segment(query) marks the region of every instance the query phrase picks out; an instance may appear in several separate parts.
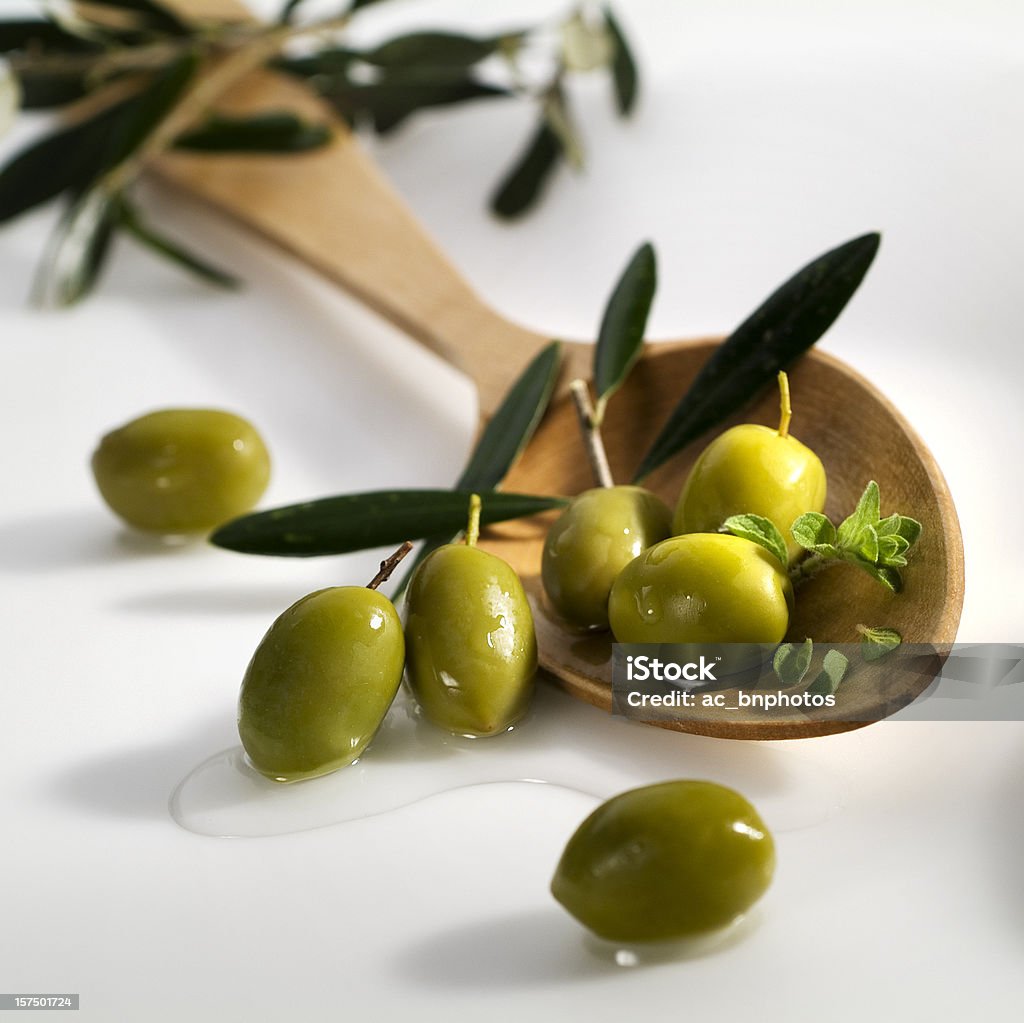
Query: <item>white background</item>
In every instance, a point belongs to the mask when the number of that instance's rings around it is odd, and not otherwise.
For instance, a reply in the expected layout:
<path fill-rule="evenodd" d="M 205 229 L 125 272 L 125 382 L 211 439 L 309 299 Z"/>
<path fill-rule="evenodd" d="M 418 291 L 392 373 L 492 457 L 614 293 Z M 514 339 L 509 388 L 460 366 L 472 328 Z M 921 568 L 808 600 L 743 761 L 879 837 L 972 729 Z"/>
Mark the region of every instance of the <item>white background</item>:
<path fill-rule="evenodd" d="M 498 785 L 454 790 L 379 817 L 275 838 L 216 840 L 181 829 L 167 812 L 170 792 L 202 760 L 237 743 L 234 715 L 239 680 L 252 650 L 275 615 L 309 589 L 370 576 L 376 554 L 303 562 L 249 559 L 204 547 L 165 548 L 123 532 L 94 495 L 87 458 L 102 432 L 155 406 L 212 404 L 240 410 L 259 423 L 276 456 L 267 505 L 384 485 L 445 485 L 455 478 L 470 444 L 476 406 L 467 383 L 341 296 L 235 229 L 153 194 L 153 215 L 249 282 L 243 294 L 213 295 L 128 244 L 119 249 L 100 295 L 69 314 L 30 311 L 25 298 L 53 213 L 33 214 L 0 232 L 0 653 L 0 992 L 81 992 L 81 1020 L 205 1020 L 448 1019 L 467 1011 L 497 1019 L 760 1018 L 767 1020 L 987 1019 L 1020 1005 L 1024 902 L 1019 853 L 1024 842 L 1024 725 L 887 723 L 843 736 L 780 746 L 665 736 L 664 778 L 684 773 L 735 783 L 778 825 L 778 873 L 750 934 L 730 948 L 699 958 L 623 970 L 595 952 L 546 891 L 562 845 L 596 800 L 561 786 L 520 785 L 516 777 L 558 781 L 568 756 L 591 759 L 609 793 L 630 784 L 631 770 L 587 736 L 607 731 L 594 712 L 553 693 L 544 702 L 564 725 L 564 747 L 544 750 Z M 531 126 L 528 110 L 500 103 L 421 117 L 389 141 L 369 143 L 378 161 L 472 285 L 508 317 L 561 336 L 592 337 L 605 295 L 634 245 L 648 237 L 657 246 L 661 279 L 650 334 L 680 338 L 730 330 L 782 279 L 818 253 L 865 230 L 881 229 L 884 244 L 864 286 L 822 345 L 874 379 L 929 442 L 949 480 L 964 526 L 968 586 L 960 639 L 1020 642 L 1023 557 L 1012 526 L 1024 495 L 1019 468 L 1021 347 L 1024 13 L 1018 3 L 729 3 L 620 0 L 615 4 L 643 62 L 643 99 L 633 122 L 616 122 L 604 82 L 585 83 L 573 92 L 591 160 L 579 180 L 561 173 L 535 216 L 510 228 L 486 215 L 485 197 Z M 560 8 L 547 2 L 391 1 L 364 16 L 366 39 L 406 26 L 517 26 Z M 621 752 L 647 747 L 644 727 L 620 723 Z M 22 124 L 4 151 L 36 129 Z"/>

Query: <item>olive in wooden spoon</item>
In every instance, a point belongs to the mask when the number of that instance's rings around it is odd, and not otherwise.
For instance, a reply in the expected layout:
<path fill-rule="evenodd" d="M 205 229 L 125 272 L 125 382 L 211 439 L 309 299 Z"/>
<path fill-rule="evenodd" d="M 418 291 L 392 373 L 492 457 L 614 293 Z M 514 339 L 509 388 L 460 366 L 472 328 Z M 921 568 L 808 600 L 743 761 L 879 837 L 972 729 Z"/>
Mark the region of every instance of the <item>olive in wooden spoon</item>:
<path fill-rule="evenodd" d="M 481 424 L 495 410 L 510 383 L 550 339 L 508 321 L 479 298 L 449 264 L 347 131 L 316 96 L 295 82 L 262 70 L 249 76 L 225 98 L 219 109 L 236 114 L 288 108 L 308 119 L 332 122 L 336 134 L 330 146 L 306 154 L 280 157 L 167 155 L 153 166 L 162 177 L 253 229 L 338 284 L 469 376 L 477 387 Z M 924 533 L 903 593 L 895 597 L 853 571 L 840 588 L 831 584 L 839 568 L 807 582 L 791 626 L 791 635 L 840 642 L 857 640 L 856 626 L 865 621 L 884 622 L 900 631 L 906 642 L 948 643 L 955 637 L 963 596 L 962 543 L 956 513 L 942 474 L 930 453 L 896 409 L 872 385 L 836 359 L 814 351 L 790 368 L 791 385 L 801 394 L 802 439 L 829 467 L 828 515 L 841 519 L 855 504 L 867 480 L 875 478 L 891 504 L 922 522 Z M 716 340 L 649 344 L 607 413 L 603 431 L 615 477 L 632 479 L 639 454 L 649 449 L 676 405 L 716 350 Z M 573 694 L 605 708 L 610 707 L 610 640 L 571 634 L 542 605 L 539 576 L 542 547 L 551 516 L 494 526 L 480 543 L 513 566 L 534 601 L 540 663 Z M 503 484 L 509 492 L 573 495 L 592 485 L 572 403 L 562 388 L 528 448 Z M 720 735 L 747 737 L 800 737 L 856 727 L 855 723 L 819 722 L 773 727 L 721 723 L 679 726 Z M 645 478 L 646 487 L 673 503 L 699 451 L 692 443 Z M 565 381 L 588 374 L 592 346 L 565 344 Z M 744 421 L 773 422 L 775 399 L 770 397 L 745 412 Z M 770 327 L 765 318 L 783 311 L 770 303 L 741 327 L 752 334 Z M 728 376 L 729 366 L 718 365 L 715 374 Z"/>

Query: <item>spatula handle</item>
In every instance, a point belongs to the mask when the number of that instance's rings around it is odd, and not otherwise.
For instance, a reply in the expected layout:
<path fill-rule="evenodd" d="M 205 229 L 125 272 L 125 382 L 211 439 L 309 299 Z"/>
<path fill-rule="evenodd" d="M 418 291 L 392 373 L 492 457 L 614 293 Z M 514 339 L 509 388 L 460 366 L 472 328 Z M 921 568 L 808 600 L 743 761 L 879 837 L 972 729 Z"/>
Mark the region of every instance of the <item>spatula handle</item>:
<path fill-rule="evenodd" d="M 467 374 L 477 385 L 482 413 L 492 412 L 513 379 L 548 339 L 511 323 L 484 305 L 436 247 L 391 187 L 384 181 L 346 127 L 305 86 L 282 75 L 261 71 L 244 80 L 217 108 L 235 114 L 288 109 L 315 121 L 331 120 L 335 140 L 325 148 L 305 154 L 281 156 L 213 156 L 176 153 L 161 157 L 155 168 L 161 176 L 224 211 L 303 260 Z"/>

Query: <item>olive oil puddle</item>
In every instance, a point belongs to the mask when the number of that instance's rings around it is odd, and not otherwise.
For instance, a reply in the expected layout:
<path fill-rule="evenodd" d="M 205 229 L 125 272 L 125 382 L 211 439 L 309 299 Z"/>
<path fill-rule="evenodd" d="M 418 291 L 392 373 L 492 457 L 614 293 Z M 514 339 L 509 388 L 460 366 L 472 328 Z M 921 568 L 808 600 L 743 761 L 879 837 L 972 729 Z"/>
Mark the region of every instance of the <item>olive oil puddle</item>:
<path fill-rule="evenodd" d="M 820 824 L 840 807 L 840 791 L 836 777 L 812 756 L 777 744 L 719 740 L 672 732 L 616 717 L 581 702 L 549 685 L 539 686 L 530 714 L 507 734 L 482 740 L 449 735 L 421 718 L 403 689 L 370 748 L 357 763 L 320 778 L 283 785 L 268 780 L 248 765 L 241 747 L 225 750 L 201 763 L 174 789 L 168 809 L 179 826 L 197 834 L 218 837 L 264 837 L 285 835 L 380 815 L 459 788 L 494 783 L 521 782 L 547 784 L 603 799 L 628 789 L 663 780 L 686 777 L 708 779 L 735 788 L 754 803 L 770 828 L 779 833 Z"/>

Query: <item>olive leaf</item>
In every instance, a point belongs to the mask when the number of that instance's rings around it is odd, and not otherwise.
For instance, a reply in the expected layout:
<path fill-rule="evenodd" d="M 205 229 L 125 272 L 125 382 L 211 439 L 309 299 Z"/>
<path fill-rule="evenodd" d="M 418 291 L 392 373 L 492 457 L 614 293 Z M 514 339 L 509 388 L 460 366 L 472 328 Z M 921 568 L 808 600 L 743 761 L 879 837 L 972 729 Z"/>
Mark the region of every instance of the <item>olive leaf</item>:
<path fill-rule="evenodd" d="M 481 61 L 495 53 L 510 41 L 524 36 L 524 32 L 514 32 L 484 37 L 479 37 L 450 32 L 435 31 L 429 32 L 424 31 L 395 37 L 372 49 L 360 52 L 360 58 L 370 64 L 384 68 L 408 67 L 414 65 L 468 67 Z"/>
<path fill-rule="evenodd" d="M 240 288 L 241 281 L 192 253 L 179 243 L 158 232 L 144 221 L 136 207 L 126 200 L 122 198 L 121 205 L 120 225 L 138 242 L 152 251 L 210 284 L 227 289 Z"/>
<path fill-rule="evenodd" d="M 806 675 L 809 669 L 813 653 L 813 641 L 808 637 L 800 646 L 790 643 L 781 644 L 775 652 L 773 659 L 773 669 L 781 684 L 788 687 L 798 684 Z"/>
<path fill-rule="evenodd" d="M 849 664 L 848 658 L 838 650 L 830 649 L 824 656 L 821 670 L 806 691 L 810 695 L 833 695 L 846 674 Z"/>
<path fill-rule="evenodd" d="M 865 661 L 871 662 L 881 659 L 896 650 L 902 644 L 902 636 L 897 630 L 885 627 L 871 628 L 858 625 L 857 630 L 861 635 L 861 652 Z"/>
<path fill-rule="evenodd" d="M 650 243 L 643 243 L 633 255 L 618 281 L 605 308 L 594 352 L 593 377 L 597 396 L 596 421 L 601 423 L 608 398 L 623 384 L 642 351 L 644 334 L 657 283 L 656 258 L 654 250 Z"/>
<path fill-rule="evenodd" d="M 95 188 L 85 193 L 76 200 L 61 219 L 52 237 L 46 254 L 39 268 L 33 290 L 35 302 L 42 307 L 72 305 L 89 292 L 96 282 L 105 263 L 113 233 L 119 218 L 118 199 L 102 188 Z"/>
<path fill-rule="evenodd" d="M 482 432 L 456 484 L 457 489 L 465 491 L 485 491 L 498 487 L 533 435 L 547 408 L 557 380 L 561 364 L 561 343 L 556 341 L 544 348 L 531 362 L 512 386 Z M 403 592 L 419 564 L 434 550 L 453 539 L 458 530 L 428 537 L 409 565 L 396 589 L 395 596 Z"/>
<path fill-rule="evenodd" d="M 392 132 L 409 116 L 423 109 L 453 105 L 469 100 L 507 97 L 512 94 L 503 87 L 482 82 L 459 69 L 454 73 L 446 69 L 414 69 L 390 73 L 374 82 L 366 83 L 347 82 L 335 84 L 323 93 L 343 116 L 350 120 L 368 119 L 376 132 L 383 135 Z"/>
<path fill-rule="evenodd" d="M 603 11 L 606 25 L 613 43 L 613 53 L 611 69 L 617 108 L 621 116 L 628 116 L 635 106 L 638 90 L 638 74 L 637 65 L 622 29 L 610 8 L 606 6 Z"/>
<path fill-rule="evenodd" d="M 784 568 L 788 567 L 788 555 L 785 541 L 779 530 L 770 519 L 754 514 L 742 514 L 729 517 L 723 524 L 723 528 L 732 534 L 760 545 L 775 557 Z"/>
<path fill-rule="evenodd" d="M 307 121 L 290 112 L 272 111 L 244 117 L 233 117 L 215 114 L 199 126 L 175 139 L 174 148 L 198 152 L 230 152 L 267 153 L 300 152 L 321 147 L 331 139 L 330 129 L 325 125 Z"/>
<path fill-rule="evenodd" d="M 38 20 L 15 20 L 11 21 L 0 21 L 0 52 L 5 53 L 28 50 L 40 51 L 73 52 L 86 52 L 99 49 L 96 43 L 88 41 L 66 30 L 55 22 Z"/>
<path fill-rule="evenodd" d="M 702 369 L 641 462 L 633 481 L 639 482 L 701 434 L 756 396 L 767 385 L 775 383 L 778 371 L 785 368 L 824 334 L 860 285 L 877 252 L 881 236 L 874 232 L 854 239 L 816 258 L 779 288 L 719 346 Z"/>
<path fill-rule="evenodd" d="M 552 129 L 546 117 L 542 117 L 527 145 L 516 161 L 498 185 L 490 201 L 490 209 L 497 215 L 506 219 L 514 219 L 529 210 L 536 202 L 563 152 L 561 141 Z"/>
<path fill-rule="evenodd" d="M 456 485 L 459 489 L 484 490 L 496 487 L 506 475 L 532 436 L 547 408 L 557 380 L 561 362 L 561 342 L 553 341 L 535 357 L 512 386 L 484 429 Z"/>
<path fill-rule="evenodd" d="M 356 493 L 310 501 L 243 516 L 219 527 L 209 539 L 216 546 L 244 553 L 291 557 L 304 557 L 347 553 L 442 534 L 453 535 L 465 525 L 467 505 L 474 490 L 409 489 Z M 483 493 L 482 525 L 531 515 L 568 504 L 565 498 L 497 492 Z"/>

